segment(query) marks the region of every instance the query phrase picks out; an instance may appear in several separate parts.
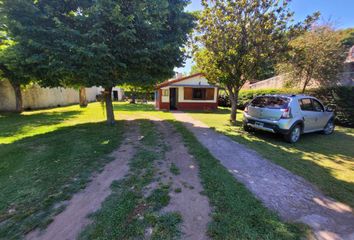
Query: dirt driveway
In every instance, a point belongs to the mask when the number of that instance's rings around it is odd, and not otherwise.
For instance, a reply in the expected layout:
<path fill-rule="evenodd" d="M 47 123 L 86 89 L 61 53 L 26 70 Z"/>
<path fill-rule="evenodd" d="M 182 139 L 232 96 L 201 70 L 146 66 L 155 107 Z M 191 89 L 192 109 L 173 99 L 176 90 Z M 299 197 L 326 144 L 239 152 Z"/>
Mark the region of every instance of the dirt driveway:
<path fill-rule="evenodd" d="M 123 178 L 127 174 L 129 169 L 128 164 L 129 160 L 133 157 L 139 142 L 138 140 L 140 136 L 138 126 L 132 122 L 127 124 L 127 129 L 125 137 L 125 140 L 119 148 L 111 154 L 115 160 L 106 165 L 101 173 L 99 173 L 92 177 L 92 180 L 86 188 L 73 196 L 67 203 L 62 203 L 66 205 L 66 207 L 64 211 L 54 217 L 53 221 L 44 231 L 36 230 L 27 234 L 26 239 L 33 240 L 75 240 L 85 226 L 89 225 L 91 222 L 87 216 L 92 213 L 100 209 L 102 202 L 110 195 L 111 191 L 110 187 L 113 181 Z"/>
<path fill-rule="evenodd" d="M 151 118 L 156 126 L 156 130 L 164 140 L 165 146 L 164 157 L 154 166 L 156 174 L 156 181 L 152 182 L 145 190 L 146 198 L 150 195 L 152 191 L 157 189 L 160 185 L 168 185 L 170 201 L 161 211 L 161 214 L 177 212 L 182 218 L 181 229 L 181 239 L 196 240 L 208 240 L 207 231 L 208 224 L 211 220 L 211 208 L 207 197 L 200 193 L 204 191 L 199 176 L 199 168 L 193 156 L 189 154 L 187 149 L 183 142 L 182 137 L 176 130 L 172 124 L 159 119 Z M 100 209 L 103 202 L 112 192 L 110 188 L 113 181 L 122 179 L 129 173 L 129 163 L 140 146 L 139 141 L 144 137 L 139 134 L 139 128 L 133 118 L 128 121 L 125 140 L 122 144 L 112 155 L 115 159 L 104 167 L 103 171 L 93 176 L 91 181 L 86 188 L 75 194 L 68 202 L 60 203 L 66 206 L 65 210 L 54 217 L 53 222 L 48 225 L 46 229 L 33 231 L 26 235 L 26 239 L 33 240 L 75 240 L 79 235 L 92 221 L 88 216 Z M 153 229 L 145 229 L 146 239 L 150 239 Z"/>
<path fill-rule="evenodd" d="M 279 166 L 272 163 L 255 152 L 223 135 L 216 132 L 201 122 L 194 119 L 186 113 L 180 112 L 175 112 L 174 115 L 177 120 L 183 122 L 185 126 L 189 129 L 210 152 L 217 159 L 231 172 L 236 179 L 245 184 L 248 189 L 269 208 L 278 213 L 283 220 L 304 223 L 311 227 L 317 239 L 326 240 L 335 240 L 339 239 L 354 240 L 354 216 L 353 211 L 349 206 L 325 196 L 311 184 L 302 178 L 293 174 L 287 170 Z"/>

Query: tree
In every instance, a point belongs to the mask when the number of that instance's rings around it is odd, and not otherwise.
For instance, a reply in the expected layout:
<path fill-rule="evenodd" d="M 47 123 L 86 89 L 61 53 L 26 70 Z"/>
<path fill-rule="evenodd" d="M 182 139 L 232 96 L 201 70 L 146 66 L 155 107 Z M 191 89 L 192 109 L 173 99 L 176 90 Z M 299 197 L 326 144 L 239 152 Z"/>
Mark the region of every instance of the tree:
<path fill-rule="evenodd" d="M 353 45 L 354 47 L 354 28 L 346 28 L 348 29 L 338 30 L 338 31 L 341 36 L 342 40 L 341 39 L 342 44 L 345 48 L 350 49 Z"/>
<path fill-rule="evenodd" d="M 293 37 L 301 31 L 318 16 L 318 12 L 313 16 L 306 19 L 305 23 L 300 23 L 293 25 L 289 24 L 293 14 L 288 8 L 288 1 L 268 0 L 247 0 L 243 1 L 231 0 L 221 0 L 209 1 L 203 0 L 202 4 L 204 8 L 200 15 L 196 35 L 196 50 L 195 59 L 198 65 L 206 75 L 209 81 L 213 82 L 225 88 L 230 98 L 232 107 L 230 120 L 234 123 L 236 122 L 236 113 L 238 97 L 239 92 L 246 80 L 255 78 L 265 64 L 270 59 L 276 58 L 279 54 L 286 52 L 288 39 Z"/>
<path fill-rule="evenodd" d="M 0 47 L 0 76 L 8 80 L 13 88 L 15 95 L 16 102 L 15 107 L 15 112 L 19 113 L 23 111 L 23 104 L 22 97 L 21 88 L 25 86 L 31 82 L 31 77 L 25 74 L 29 66 L 23 59 L 22 54 L 23 50 L 20 45 L 16 44 L 12 41 L 7 39 L 2 39 Z"/>
<path fill-rule="evenodd" d="M 193 17 L 183 11 L 188 1 L 184 0 L 102 0 L 52 1 L 40 0 L 36 1 L 24 0 L 3 0 L 3 10 L 12 35 L 16 40 L 25 44 L 30 53 L 26 58 L 36 63 L 38 67 L 31 73 L 41 80 L 39 84 L 53 86 L 71 85 L 82 86 L 103 86 L 106 106 L 107 123 L 114 124 L 114 115 L 111 95 L 113 86 L 129 83 L 136 75 L 143 76 L 147 79 L 165 78 L 173 75 L 173 67 L 178 67 L 184 62 L 184 57 L 181 47 L 187 39 L 187 34 L 193 26 Z"/>
<path fill-rule="evenodd" d="M 191 66 L 191 68 L 190 75 L 194 74 L 199 73 L 202 71 L 198 66 L 199 65 L 195 64 Z"/>
<path fill-rule="evenodd" d="M 283 63 L 279 65 L 280 72 L 287 73 L 292 85 L 301 85 L 303 94 L 305 92 L 306 88 L 312 81 L 316 81 L 322 85 L 320 86 L 332 85 L 336 83 L 339 79 L 338 75 L 342 70 L 346 55 L 344 45 L 343 47 L 341 33 L 334 31 L 330 26 L 315 26 L 310 30 L 290 42 L 290 48 L 289 58 Z"/>

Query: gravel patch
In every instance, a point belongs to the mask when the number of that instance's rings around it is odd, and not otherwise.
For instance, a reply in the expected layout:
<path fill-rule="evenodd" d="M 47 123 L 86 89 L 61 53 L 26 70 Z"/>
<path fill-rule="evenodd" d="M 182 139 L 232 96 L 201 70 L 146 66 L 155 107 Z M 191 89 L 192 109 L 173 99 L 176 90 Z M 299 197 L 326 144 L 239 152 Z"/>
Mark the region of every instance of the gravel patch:
<path fill-rule="evenodd" d="M 212 155 L 220 161 L 222 165 L 230 171 L 236 179 L 244 184 L 257 198 L 261 200 L 266 207 L 278 213 L 283 220 L 307 224 L 313 231 L 315 238 L 322 240 L 335 240 L 339 239 L 354 240 L 354 218 L 353 209 L 347 205 L 325 196 L 314 186 L 306 180 L 271 162 L 261 156 L 256 152 L 236 142 L 222 134 L 216 132 L 203 123 L 192 118 L 189 114 L 181 112 L 174 112 L 175 118 L 183 123 L 199 140 L 209 150 Z"/>

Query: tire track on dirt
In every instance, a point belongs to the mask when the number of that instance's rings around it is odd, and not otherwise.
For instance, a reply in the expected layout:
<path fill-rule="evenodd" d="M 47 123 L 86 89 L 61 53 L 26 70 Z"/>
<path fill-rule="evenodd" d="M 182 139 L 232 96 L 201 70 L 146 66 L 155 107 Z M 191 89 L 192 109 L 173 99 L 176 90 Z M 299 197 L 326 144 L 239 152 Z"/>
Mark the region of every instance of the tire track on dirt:
<path fill-rule="evenodd" d="M 204 191 L 199 176 L 199 168 L 194 158 L 188 152 L 188 150 L 185 146 L 182 138 L 173 125 L 167 122 L 159 121 L 155 120 L 158 131 L 161 132 L 168 149 L 165 154 L 165 160 L 160 162 L 158 166 L 159 171 L 162 175 L 160 181 L 164 184 L 170 185 L 172 190 L 169 194 L 170 198 L 170 201 L 168 205 L 162 209 L 161 213 L 176 212 L 181 214 L 183 220 L 182 227 L 182 239 L 199 240 L 203 240 L 208 239 L 207 232 L 208 224 L 211 220 L 210 216 L 211 210 L 208 199 L 206 196 L 199 194 Z M 171 173 L 171 165 L 179 169 L 179 173 Z"/>
<path fill-rule="evenodd" d="M 65 210 L 54 217 L 53 221 L 45 230 L 41 231 L 37 229 L 27 234 L 26 239 L 33 240 L 72 240 L 76 238 L 85 227 L 91 223 L 91 221 L 87 216 L 92 213 L 96 212 L 100 208 L 102 203 L 111 193 L 110 187 L 113 181 L 121 179 L 128 173 L 129 169 L 128 162 L 135 154 L 137 145 L 139 144 L 139 127 L 132 121 L 127 123 L 127 128 L 125 132 L 125 139 L 117 150 L 111 153 L 111 155 L 115 160 L 112 161 L 105 166 L 102 172 L 95 174 L 90 182 L 85 189 L 75 194 L 68 202 Z"/>

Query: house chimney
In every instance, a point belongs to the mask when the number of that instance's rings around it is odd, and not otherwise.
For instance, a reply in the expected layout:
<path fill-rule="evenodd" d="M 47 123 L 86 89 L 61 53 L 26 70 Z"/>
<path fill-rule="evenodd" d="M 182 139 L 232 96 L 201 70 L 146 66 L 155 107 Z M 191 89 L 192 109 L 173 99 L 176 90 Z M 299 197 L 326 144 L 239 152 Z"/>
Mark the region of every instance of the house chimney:
<path fill-rule="evenodd" d="M 177 79 L 182 78 L 183 74 L 182 76 L 182 73 L 180 73 L 176 72 L 175 78 Z"/>

